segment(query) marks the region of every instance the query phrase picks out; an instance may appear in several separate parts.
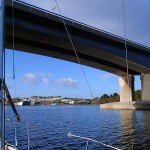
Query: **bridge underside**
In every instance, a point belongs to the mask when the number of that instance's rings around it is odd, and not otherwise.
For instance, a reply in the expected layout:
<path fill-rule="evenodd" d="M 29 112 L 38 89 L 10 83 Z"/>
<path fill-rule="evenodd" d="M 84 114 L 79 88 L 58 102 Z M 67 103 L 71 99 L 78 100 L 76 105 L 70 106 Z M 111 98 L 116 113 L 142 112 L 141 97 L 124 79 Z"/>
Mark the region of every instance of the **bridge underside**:
<path fill-rule="evenodd" d="M 81 64 L 112 73 L 121 76 L 119 81 L 120 85 L 120 99 L 121 103 L 113 105 L 106 104 L 103 108 L 128 109 L 134 108 L 143 108 L 150 109 L 150 92 L 149 94 L 150 86 L 150 49 L 136 43 L 127 40 L 128 55 L 128 70 L 129 76 L 127 79 L 127 69 L 126 58 L 125 41 L 123 38 L 115 36 L 100 30 L 69 19 L 67 18 L 63 18 L 66 24 L 70 34 L 75 47 L 77 53 L 80 59 Z M 38 8 L 32 7 L 23 3 L 13 1 L 13 8 L 12 5 L 12 0 L 5 0 L 6 4 L 6 15 L 5 19 L 6 35 L 6 48 L 12 49 L 13 43 L 13 36 L 14 38 L 14 48 L 20 51 L 42 55 L 56 58 L 76 63 L 78 63 L 75 53 L 72 47 L 70 42 L 62 20 L 61 16 L 53 14 L 47 11 Z M 146 103 L 132 103 L 132 106 L 125 103 L 134 100 L 134 79 L 133 75 L 139 75 L 142 74 L 141 80 L 142 86 L 142 100 L 146 100 Z M 14 33 L 13 30 L 13 21 L 14 23 Z"/>
<path fill-rule="evenodd" d="M 14 27 L 15 49 L 21 51 L 48 56 L 77 63 L 78 63 L 77 59 L 69 40 L 66 32 L 64 26 L 60 17 L 48 14 L 39 10 L 22 5 L 14 2 Z M 88 27 L 84 27 L 76 23 L 70 22 L 72 21 L 65 20 L 77 52 L 81 62 L 84 65 L 99 69 L 121 76 L 126 76 L 126 62 L 125 57 L 126 55 L 124 43 L 124 40 L 108 35 L 104 33 L 95 31 L 95 30 Z M 150 55 L 150 51 L 145 48 L 135 44 L 127 42 L 128 46 L 128 54 L 129 70 L 129 74 L 136 75 L 143 73 L 150 73 L 150 63 L 148 63 Z M 12 49 L 13 30 L 13 17 L 12 13 L 11 0 L 6 0 L 6 48 Z"/>

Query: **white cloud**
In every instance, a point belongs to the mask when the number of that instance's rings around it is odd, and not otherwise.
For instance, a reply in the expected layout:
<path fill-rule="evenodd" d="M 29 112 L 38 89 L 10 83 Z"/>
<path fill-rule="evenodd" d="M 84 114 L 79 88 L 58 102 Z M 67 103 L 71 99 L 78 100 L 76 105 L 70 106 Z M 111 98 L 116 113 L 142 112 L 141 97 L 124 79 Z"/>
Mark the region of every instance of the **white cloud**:
<path fill-rule="evenodd" d="M 22 78 L 22 82 L 25 84 L 34 85 L 32 84 L 37 84 L 38 82 L 38 78 L 36 74 L 31 73 L 27 73 L 23 75 Z"/>
<path fill-rule="evenodd" d="M 54 80 L 54 82 L 53 82 L 55 86 L 59 86 L 68 87 L 74 88 L 77 87 L 78 82 L 76 82 L 78 81 L 71 78 L 60 78 L 62 79 Z"/>
<path fill-rule="evenodd" d="M 46 74 L 42 72 L 39 72 L 38 75 L 40 80 L 46 84 L 49 84 L 50 80 L 49 82 L 49 78 L 53 75 L 49 73 L 50 74 Z"/>
<path fill-rule="evenodd" d="M 34 85 L 42 83 L 49 85 L 52 85 L 58 87 L 68 87 L 73 88 L 77 87 L 78 82 L 76 81 L 78 80 L 75 80 L 69 77 L 70 78 L 62 78 L 55 80 L 54 78 L 53 80 L 49 78 L 53 75 L 49 73 L 50 74 L 42 73 L 44 72 L 39 72 L 33 73 L 29 72 L 29 73 L 24 74 L 21 79 L 22 83 L 28 85 Z"/>
<path fill-rule="evenodd" d="M 48 78 L 44 78 L 42 79 L 44 83 L 48 84 L 49 82 Z"/>
<path fill-rule="evenodd" d="M 39 73 L 27 73 L 22 76 L 22 82 L 25 84 L 32 85 L 36 84 L 40 82 L 47 84 L 49 84 L 49 79 L 51 75 L 52 74 L 46 74 L 42 72 L 37 72 Z"/>
<path fill-rule="evenodd" d="M 118 77 L 117 76 L 113 74 L 105 73 L 107 74 L 102 74 L 99 78 L 99 79 L 104 80 L 108 80 L 114 78 Z"/>

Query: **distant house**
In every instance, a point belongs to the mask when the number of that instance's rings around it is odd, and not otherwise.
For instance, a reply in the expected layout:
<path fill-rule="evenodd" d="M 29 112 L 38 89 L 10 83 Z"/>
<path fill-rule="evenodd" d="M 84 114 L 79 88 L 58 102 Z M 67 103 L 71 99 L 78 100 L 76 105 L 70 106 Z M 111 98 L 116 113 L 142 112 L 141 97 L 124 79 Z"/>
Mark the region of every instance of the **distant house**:
<path fill-rule="evenodd" d="M 73 105 L 75 102 L 76 101 L 69 101 L 69 104 Z"/>
<path fill-rule="evenodd" d="M 70 99 L 62 99 L 61 102 L 65 103 L 69 103 Z"/>

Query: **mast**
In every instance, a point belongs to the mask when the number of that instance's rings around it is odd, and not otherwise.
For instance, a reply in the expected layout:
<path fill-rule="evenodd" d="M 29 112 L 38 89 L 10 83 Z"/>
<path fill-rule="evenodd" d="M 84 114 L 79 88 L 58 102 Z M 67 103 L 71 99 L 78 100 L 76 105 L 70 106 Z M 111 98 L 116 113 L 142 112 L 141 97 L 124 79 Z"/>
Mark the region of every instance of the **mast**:
<path fill-rule="evenodd" d="M 4 46 L 4 0 L 0 0 L 0 149 L 3 150 L 4 150 L 4 98 L 3 100 L 4 96 L 4 93 L 2 88 L 3 74 L 3 62 Z"/>

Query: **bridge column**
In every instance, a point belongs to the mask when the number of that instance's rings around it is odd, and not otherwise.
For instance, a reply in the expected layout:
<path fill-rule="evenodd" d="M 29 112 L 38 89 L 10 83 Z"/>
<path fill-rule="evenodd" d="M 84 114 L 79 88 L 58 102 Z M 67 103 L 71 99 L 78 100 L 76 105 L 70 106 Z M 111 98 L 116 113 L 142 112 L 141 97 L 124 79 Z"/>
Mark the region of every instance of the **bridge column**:
<path fill-rule="evenodd" d="M 120 102 L 125 102 L 134 101 L 134 76 L 129 76 L 128 78 L 124 76 L 120 76 L 122 77 L 119 77 L 120 93 Z M 129 78 L 129 82 L 128 80 Z"/>
<path fill-rule="evenodd" d="M 149 100 L 150 102 L 150 74 L 141 74 L 141 82 L 142 96 L 142 100 Z"/>

